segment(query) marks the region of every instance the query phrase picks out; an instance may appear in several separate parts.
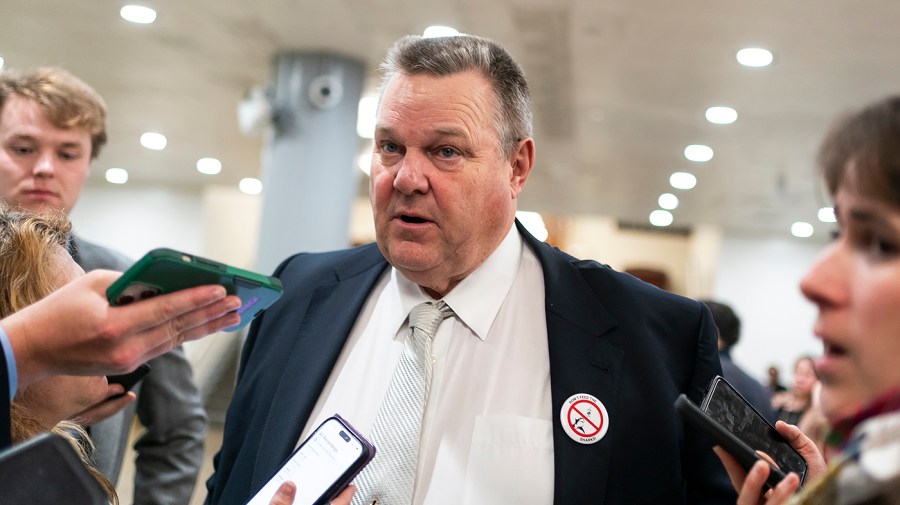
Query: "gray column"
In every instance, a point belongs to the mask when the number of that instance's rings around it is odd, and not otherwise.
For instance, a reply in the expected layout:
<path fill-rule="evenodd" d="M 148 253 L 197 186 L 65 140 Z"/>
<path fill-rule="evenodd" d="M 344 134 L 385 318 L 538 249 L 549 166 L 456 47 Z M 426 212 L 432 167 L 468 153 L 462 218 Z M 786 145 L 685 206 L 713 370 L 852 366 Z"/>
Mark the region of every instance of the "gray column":
<path fill-rule="evenodd" d="M 299 251 L 322 251 L 347 247 L 349 240 L 348 233 L 352 202 L 356 195 L 359 170 L 354 166 L 360 143 L 356 131 L 356 121 L 365 68 L 361 62 L 341 56 L 322 53 L 291 52 L 278 55 L 274 64 L 274 125 L 266 141 L 262 158 L 263 203 L 257 263 L 260 272 L 270 272 L 286 257 Z"/>

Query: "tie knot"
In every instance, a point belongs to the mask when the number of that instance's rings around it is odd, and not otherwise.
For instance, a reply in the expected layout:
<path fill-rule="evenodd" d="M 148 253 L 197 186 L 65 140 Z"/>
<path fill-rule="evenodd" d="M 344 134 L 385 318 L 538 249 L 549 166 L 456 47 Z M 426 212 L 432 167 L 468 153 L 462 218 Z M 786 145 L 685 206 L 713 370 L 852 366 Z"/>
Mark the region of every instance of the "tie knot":
<path fill-rule="evenodd" d="M 442 300 L 434 301 L 424 302 L 414 307 L 411 311 L 409 317 L 409 324 L 410 328 L 417 328 L 424 332 L 433 338 L 436 330 L 441 321 L 453 314 L 452 309 Z"/>

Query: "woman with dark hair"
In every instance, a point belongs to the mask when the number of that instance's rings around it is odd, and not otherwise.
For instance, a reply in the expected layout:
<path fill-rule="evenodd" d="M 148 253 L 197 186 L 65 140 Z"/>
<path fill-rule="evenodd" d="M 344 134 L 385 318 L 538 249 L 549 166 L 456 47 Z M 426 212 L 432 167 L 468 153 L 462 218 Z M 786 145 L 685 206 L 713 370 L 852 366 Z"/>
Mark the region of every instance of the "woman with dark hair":
<path fill-rule="evenodd" d="M 844 504 L 900 504 L 900 344 L 900 95 L 874 104 L 840 121 L 826 138 L 820 153 L 820 165 L 834 203 L 840 234 L 801 281 L 801 292 L 820 309 L 814 331 L 823 344 L 824 354 L 815 361 L 815 370 L 821 382 L 821 406 L 831 428 L 827 441 L 828 467 L 821 453 L 799 429 L 780 421 L 776 427 L 809 462 L 808 482 L 798 495 L 799 478 L 792 473 L 763 498 L 763 503 Z M 740 493 L 738 505 L 759 503 L 763 484 L 769 472 L 769 466 L 759 461 L 746 475 L 728 455 L 717 449 Z"/>

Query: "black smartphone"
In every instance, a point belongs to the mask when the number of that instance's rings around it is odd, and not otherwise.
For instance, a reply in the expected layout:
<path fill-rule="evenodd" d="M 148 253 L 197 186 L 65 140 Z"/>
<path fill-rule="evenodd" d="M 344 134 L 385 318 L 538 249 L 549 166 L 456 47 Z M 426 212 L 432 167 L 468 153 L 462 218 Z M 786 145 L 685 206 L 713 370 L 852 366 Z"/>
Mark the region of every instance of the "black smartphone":
<path fill-rule="evenodd" d="M 120 384 L 124 387 L 123 393 L 109 397 L 107 400 L 118 398 L 122 396 L 133 388 L 146 374 L 150 372 L 151 368 L 147 363 L 143 363 L 130 373 L 115 375 L 110 375 L 106 377 L 109 384 L 115 383 Z"/>
<path fill-rule="evenodd" d="M 55 505 L 63 503 L 71 505 L 103 505 L 109 502 L 101 486 L 89 472 L 70 444 L 56 434 L 42 433 L 0 453 L 0 491 L 3 504 Z"/>
<path fill-rule="evenodd" d="M 236 311 L 241 317 L 240 323 L 225 330 L 233 331 L 244 327 L 282 295 L 283 287 L 279 279 L 234 267 L 205 258 L 166 248 L 160 248 L 149 251 L 107 289 L 107 297 L 111 305 L 118 306 L 159 295 L 201 285 L 216 284 L 223 285 L 229 294 L 237 295 L 242 300 L 242 306 Z"/>
<path fill-rule="evenodd" d="M 375 448 L 339 415 L 336 414 L 326 420 L 304 441 L 260 491 L 249 501 L 246 505 L 268 505 L 282 483 L 289 480 L 297 486 L 297 493 L 293 503 L 297 505 L 311 505 L 326 504 L 350 484 L 357 474 L 371 461 L 375 454 Z"/>
<path fill-rule="evenodd" d="M 695 405 L 682 393 L 675 402 L 676 409 L 690 422 L 712 438 L 748 471 L 756 461 L 761 459 L 768 462 L 771 470 L 766 485 L 773 488 L 790 472 L 795 472 L 799 477 L 802 484 L 805 479 L 807 468 L 807 463 L 785 438 L 781 436 L 769 422 L 721 376 L 717 376 L 713 380 L 700 406 Z"/>

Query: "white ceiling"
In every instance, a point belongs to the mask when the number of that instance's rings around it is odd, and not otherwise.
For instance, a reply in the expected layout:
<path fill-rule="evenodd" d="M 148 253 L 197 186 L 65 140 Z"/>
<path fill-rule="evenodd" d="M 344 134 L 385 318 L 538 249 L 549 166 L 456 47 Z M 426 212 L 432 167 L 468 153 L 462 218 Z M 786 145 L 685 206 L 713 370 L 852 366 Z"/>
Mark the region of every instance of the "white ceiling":
<path fill-rule="evenodd" d="M 683 203 L 674 213 L 676 227 L 714 222 L 732 231 L 786 235 L 793 220 L 814 222 L 818 238 L 829 228 L 816 220 L 816 210 L 826 202 L 814 173 L 814 154 L 825 129 L 838 114 L 900 89 L 900 3 L 895 0 L 680 0 L 319 0 L 146 0 L 159 14 L 153 25 L 133 25 L 117 14 L 124 1 L 90 0 L 3 0 L 0 4 L 0 52 L 9 67 L 24 69 L 45 65 L 63 66 L 93 85 L 108 102 L 110 143 L 95 163 L 89 184 L 102 184 L 106 167 L 124 167 L 130 171 L 130 184 L 198 188 L 204 184 L 236 184 L 241 177 L 258 176 L 261 140 L 239 133 L 235 110 L 240 98 L 250 87 L 268 84 L 273 56 L 284 50 L 327 51 L 362 59 L 369 69 L 368 89 L 374 89 L 376 65 L 394 39 L 438 23 L 501 41 L 522 64 L 531 83 L 535 107 L 538 160 L 519 208 L 562 214 L 600 213 L 643 224 L 661 192 L 674 191 Z M 774 51 L 775 63 L 763 69 L 741 67 L 734 58 L 737 49 L 758 45 Z M 726 126 L 707 123 L 703 111 L 713 105 L 729 105 L 739 112 L 738 122 Z M 680 170 L 696 173 L 699 183 L 693 191 L 676 191 L 668 186 L 669 173 Z M 166 134 L 170 144 L 164 152 L 149 151 L 138 145 L 139 134 L 152 130 Z M 682 157 L 685 145 L 709 144 L 716 154 L 709 163 L 693 163 Z M 222 174 L 210 177 L 195 171 L 197 158 L 215 156 L 224 162 Z"/>

